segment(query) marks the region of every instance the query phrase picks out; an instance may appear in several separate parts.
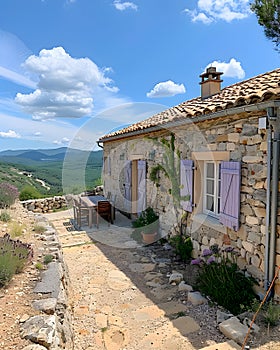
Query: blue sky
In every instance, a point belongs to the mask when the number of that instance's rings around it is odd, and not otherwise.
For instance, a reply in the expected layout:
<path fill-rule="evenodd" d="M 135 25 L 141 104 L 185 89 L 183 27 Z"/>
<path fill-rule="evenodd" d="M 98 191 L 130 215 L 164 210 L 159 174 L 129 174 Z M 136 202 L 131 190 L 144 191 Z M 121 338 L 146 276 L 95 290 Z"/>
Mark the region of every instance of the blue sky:
<path fill-rule="evenodd" d="M 83 149 L 97 149 L 96 140 L 105 133 L 138 120 L 143 119 L 160 111 L 200 95 L 199 76 L 210 63 L 224 72 L 222 87 L 224 87 L 279 67 L 279 55 L 274 49 L 272 42 L 266 39 L 254 15 L 249 11 L 249 0 L 136 0 L 130 1 L 110 0 L 10 0 L 0 2 L 0 149 L 51 148 L 67 146 Z"/>

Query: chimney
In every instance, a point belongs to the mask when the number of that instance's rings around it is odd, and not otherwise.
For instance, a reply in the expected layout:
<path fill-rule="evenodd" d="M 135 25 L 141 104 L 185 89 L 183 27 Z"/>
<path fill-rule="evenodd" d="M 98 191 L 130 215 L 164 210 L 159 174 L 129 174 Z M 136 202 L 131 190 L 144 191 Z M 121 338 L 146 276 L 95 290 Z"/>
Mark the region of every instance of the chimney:
<path fill-rule="evenodd" d="M 201 74 L 200 76 L 202 79 L 200 83 L 201 87 L 201 98 L 202 100 L 212 96 L 220 92 L 221 90 L 221 82 L 224 81 L 220 79 L 220 76 L 224 73 L 222 72 L 216 72 L 216 67 L 209 67 L 206 69 L 206 73 Z"/>

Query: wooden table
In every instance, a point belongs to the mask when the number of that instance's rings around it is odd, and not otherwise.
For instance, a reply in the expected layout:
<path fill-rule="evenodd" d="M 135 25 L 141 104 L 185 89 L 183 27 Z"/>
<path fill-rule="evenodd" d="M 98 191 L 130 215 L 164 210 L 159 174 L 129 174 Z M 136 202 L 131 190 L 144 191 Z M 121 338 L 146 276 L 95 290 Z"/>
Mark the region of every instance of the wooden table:
<path fill-rule="evenodd" d="M 80 197 L 80 201 L 81 205 L 89 209 L 89 227 L 91 228 L 93 224 L 93 219 L 94 211 L 96 210 L 98 201 L 107 200 L 104 196 L 98 195 L 94 195 L 96 196 L 82 196 Z"/>

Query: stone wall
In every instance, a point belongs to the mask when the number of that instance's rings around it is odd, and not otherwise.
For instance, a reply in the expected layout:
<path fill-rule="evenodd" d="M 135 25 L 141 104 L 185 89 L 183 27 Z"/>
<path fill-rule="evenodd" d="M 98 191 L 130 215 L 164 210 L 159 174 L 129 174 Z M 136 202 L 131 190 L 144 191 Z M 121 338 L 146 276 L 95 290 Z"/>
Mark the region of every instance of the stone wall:
<path fill-rule="evenodd" d="M 57 233 L 44 217 L 39 214 L 35 214 L 35 221 L 37 225 L 45 227 L 45 231 L 39 234 L 35 234 L 36 238 L 43 242 L 43 246 L 40 250 L 39 258 L 43 263 L 44 257 L 49 256 L 53 257 L 52 261 L 48 264 L 46 269 L 41 272 L 40 280 L 36 284 L 34 291 L 34 300 L 32 304 L 34 311 L 34 316 L 26 315 L 19 320 L 21 328 L 21 337 L 30 340 L 30 345 L 22 350 L 35 349 L 42 349 L 56 350 L 61 349 L 74 350 L 72 324 L 72 312 L 68 297 L 71 290 L 67 267 L 64 262 L 63 255 L 60 244 L 58 240 Z"/>
<path fill-rule="evenodd" d="M 57 196 L 55 197 L 47 198 L 22 201 L 21 202 L 24 208 L 35 213 L 49 213 L 57 210 L 64 209 L 67 207 L 67 203 L 65 197 L 63 196 Z"/>
<path fill-rule="evenodd" d="M 218 223 L 213 225 L 206 220 L 198 219 L 202 199 L 197 192 L 194 212 L 187 218 L 187 231 L 191 235 L 194 245 L 194 256 L 199 256 L 205 248 L 209 248 L 212 244 L 217 244 L 221 247 L 231 245 L 239 252 L 239 266 L 256 278 L 262 288 L 264 283 L 266 212 L 267 166 L 267 135 L 266 130 L 258 128 L 259 118 L 264 116 L 265 112 L 256 112 L 254 113 L 235 115 L 231 117 L 218 119 L 196 124 L 192 123 L 172 129 L 176 137 L 176 147 L 180 152 L 180 159 L 193 159 L 196 167 L 194 178 L 197 188 L 202 179 L 198 177 L 200 163 L 194 157 L 194 152 L 225 152 L 229 161 L 240 161 L 242 169 L 241 203 L 240 228 L 237 232 L 227 228 Z M 182 213 L 174 210 L 174 202 L 172 197 L 169 193 L 170 187 L 170 181 L 161 173 L 160 178 L 160 183 L 158 187 L 148 179 L 152 167 L 163 162 L 164 148 L 157 143 L 142 136 L 104 144 L 104 159 L 110 158 L 110 171 L 104 172 L 104 190 L 117 194 L 117 207 L 122 208 L 124 204 L 123 187 L 123 170 L 127 160 L 142 159 L 147 161 L 147 205 L 153 206 L 160 215 L 160 222 L 163 235 L 178 232 L 176 225 L 179 221 Z M 276 265 L 280 264 L 280 239 L 277 238 Z M 169 130 L 163 130 L 148 136 L 153 136 L 160 140 L 161 136 L 168 135 Z M 277 296 L 280 296 L 280 285 L 278 281 L 275 288 Z M 278 219 L 278 233 L 280 233 L 280 224 Z"/>

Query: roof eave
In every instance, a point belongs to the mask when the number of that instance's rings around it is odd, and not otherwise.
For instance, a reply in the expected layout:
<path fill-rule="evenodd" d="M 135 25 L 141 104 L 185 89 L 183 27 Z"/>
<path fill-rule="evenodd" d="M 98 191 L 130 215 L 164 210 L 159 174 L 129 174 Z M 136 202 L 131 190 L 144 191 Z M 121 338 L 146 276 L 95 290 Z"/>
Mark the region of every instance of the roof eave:
<path fill-rule="evenodd" d="M 274 108 L 280 107 L 280 100 L 269 100 L 271 101 L 262 102 L 254 104 L 235 107 L 204 115 L 200 115 L 192 118 L 182 118 L 179 120 L 167 122 L 163 124 L 160 124 L 150 127 L 125 133 L 102 138 L 97 141 L 98 143 L 102 143 L 110 141 L 114 141 L 120 139 L 127 138 L 133 136 L 159 131 L 163 129 L 163 128 L 167 128 L 185 125 L 209 120 L 242 113 L 243 112 L 249 112 L 266 110 L 269 107 L 276 107 Z"/>

